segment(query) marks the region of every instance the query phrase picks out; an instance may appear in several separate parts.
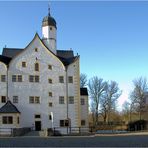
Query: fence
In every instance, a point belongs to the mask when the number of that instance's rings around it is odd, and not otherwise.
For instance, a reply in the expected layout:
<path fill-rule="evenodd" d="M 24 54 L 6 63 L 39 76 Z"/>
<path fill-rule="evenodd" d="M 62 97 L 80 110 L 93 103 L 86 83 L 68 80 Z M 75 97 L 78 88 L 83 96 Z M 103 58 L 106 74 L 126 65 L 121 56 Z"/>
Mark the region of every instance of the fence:
<path fill-rule="evenodd" d="M 13 137 L 17 136 L 21 136 L 31 131 L 31 128 L 30 127 L 27 127 L 23 128 L 0 128 L 0 136 L 13 136 Z"/>

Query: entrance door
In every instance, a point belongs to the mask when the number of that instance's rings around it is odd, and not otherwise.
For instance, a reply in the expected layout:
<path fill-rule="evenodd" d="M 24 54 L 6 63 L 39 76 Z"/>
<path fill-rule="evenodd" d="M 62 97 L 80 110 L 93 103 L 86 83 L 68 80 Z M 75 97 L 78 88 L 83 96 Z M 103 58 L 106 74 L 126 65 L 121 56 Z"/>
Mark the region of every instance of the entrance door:
<path fill-rule="evenodd" d="M 36 131 L 40 131 L 41 129 L 41 121 L 35 121 L 35 129 Z"/>

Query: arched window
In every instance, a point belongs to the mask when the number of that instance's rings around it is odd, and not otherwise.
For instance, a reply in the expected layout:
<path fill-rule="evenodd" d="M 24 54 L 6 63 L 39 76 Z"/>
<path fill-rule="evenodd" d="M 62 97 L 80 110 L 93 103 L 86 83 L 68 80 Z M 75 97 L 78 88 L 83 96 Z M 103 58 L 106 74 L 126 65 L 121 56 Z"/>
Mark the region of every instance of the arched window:
<path fill-rule="evenodd" d="M 39 71 L 39 63 L 35 63 L 35 71 Z"/>

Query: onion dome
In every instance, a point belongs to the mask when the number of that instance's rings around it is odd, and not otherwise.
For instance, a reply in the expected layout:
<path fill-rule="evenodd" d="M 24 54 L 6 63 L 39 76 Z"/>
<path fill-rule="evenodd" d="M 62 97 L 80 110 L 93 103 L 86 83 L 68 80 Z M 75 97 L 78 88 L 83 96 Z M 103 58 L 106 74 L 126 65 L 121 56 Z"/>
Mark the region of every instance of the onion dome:
<path fill-rule="evenodd" d="M 42 23 L 42 27 L 47 26 L 55 26 L 53 27 L 58 28 L 56 26 L 56 22 L 54 18 L 52 16 L 51 18 L 50 12 L 50 8 L 48 8 L 48 15 L 44 17 Z"/>

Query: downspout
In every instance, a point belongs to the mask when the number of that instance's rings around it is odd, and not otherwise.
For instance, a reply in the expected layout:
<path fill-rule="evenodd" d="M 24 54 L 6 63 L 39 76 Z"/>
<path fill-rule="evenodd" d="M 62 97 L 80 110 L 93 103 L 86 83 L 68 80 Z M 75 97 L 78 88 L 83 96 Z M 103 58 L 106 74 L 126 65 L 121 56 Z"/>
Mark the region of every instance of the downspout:
<path fill-rule="evenodd" d="M 7 64 L 7 74 L 6 87 L 7 91 L 6 94 L 7 102 L 9 100 L 8 91 L 8 70 L 9 66 Z"/>
<path fill-rule="evenodd" d="M 68 75 L 67 74 L 68 66 L 65 67 L 66 77 L 66 97 L 67 107 L 66 105 L 67 109 L 67 118 L 68 124 L 67 129 L 67 133 L 68 135 L 68 130 L 69 122 L 68 109 L 69 111 L 68 102 Z"/>

